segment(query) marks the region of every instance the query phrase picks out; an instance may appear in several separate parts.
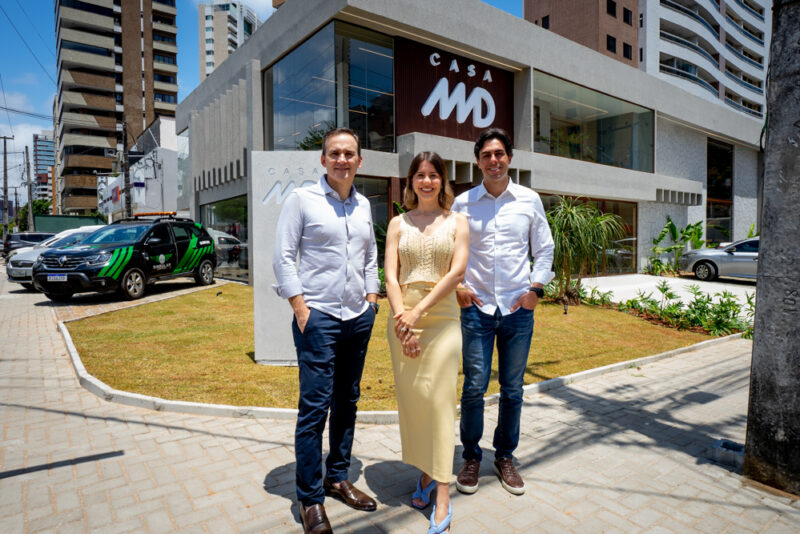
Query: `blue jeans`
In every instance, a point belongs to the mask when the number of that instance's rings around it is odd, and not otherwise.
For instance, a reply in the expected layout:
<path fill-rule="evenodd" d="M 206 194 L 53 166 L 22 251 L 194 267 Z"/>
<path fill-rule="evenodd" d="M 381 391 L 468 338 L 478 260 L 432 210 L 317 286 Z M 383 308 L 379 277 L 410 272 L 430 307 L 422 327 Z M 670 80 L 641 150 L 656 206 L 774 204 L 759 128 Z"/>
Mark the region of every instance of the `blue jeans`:
<path fill-rule="evenodd" d="M 479 442 L 483 435 L 484 419 L 484 397 L 490 380 L 493 351 L 496 337 L 498 353 L 498 377 L 500 388 L 498 423 L 494 433 L 493 444 L 496 458 L 511 457 L 519 441 L 521 407 L 523 399 L 523 383 L 533 331 L 533 311 L 522 308 L 504 317 L 498 309 L 493 316 L 483 313 L 474 305 L 461 310 L 463 372 L 465 376 L 461 400 L 461 413 L 460 432 L 464 459 L 483 459 Z"/>
<path fill-rule="evenodd" d="M 360 394 L 360 384 L 367 348 L 375 318 L 374 312 L 370 306 L 361 316 L 345 321 L 312 309 L 304 331 L 300 332 L 295 318 L 292 325 L 293 335 L 298 358 L 300 391 L 295 439 L 297 501 L 307 506 L 324 503 L 324 490 L 322 484 L 322 436 L 329 411 L 329 453 L 326 459 L 326 477 L 334 483 L 348 478 L 357 406 Z"/>

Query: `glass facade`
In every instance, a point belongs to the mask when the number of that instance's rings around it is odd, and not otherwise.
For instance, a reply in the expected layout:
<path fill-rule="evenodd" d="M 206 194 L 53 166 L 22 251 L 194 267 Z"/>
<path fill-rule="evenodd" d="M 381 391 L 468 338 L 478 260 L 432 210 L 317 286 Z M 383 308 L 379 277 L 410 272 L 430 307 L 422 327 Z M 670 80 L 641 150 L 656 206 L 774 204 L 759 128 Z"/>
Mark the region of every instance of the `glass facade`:
<path fill-rule="evenodd" d="M 654 136 L 654 115 L 653 111 L 540 72 L 534 71 L 535 152 L 548 154 L 646 172 L 653 172 Z"/>
<path fill-rule="evenodd" d="M 602 251 L 603 260 L 598 263 L 601 267 L 599 272 L 590 274 L 604 275 L 609 274 L 636 273 L 637 243 L 637 203 L 602 199 L 586 199 L 586 201 L 592 203 L 603 213 L 611 213 L 620 216 L 623 222 L 624 236 L 615 242 L 612 248 Z M 546 211 L 558 201 L 559 196 L 542 193 L 540 196 Z"/>
<path fill-rule="evenodd" d="M 732 145 L 709 139 L 707 147 L 707 191 L 706 236 L 707 242 L 718 243 L 731 241 L 732 237 L 733 199 L 733 149 Z"/>
<path fill-rule="evenodd" d="M 387 151 L 394 151 L 393 40 L 387 36 L 335 20 L 327 25 L 267 70 L 264 75 L 266 109 L 272 111 L 265 121 L 266 135 L 269 150 L 320 150 L 323 133 L 333 127 L 342 126 L 354 129 L 360 136 L 363 148 Z"/>
<path fill-rule="evenodd" d="M 217 258 L 217 268 L 215 272 L 218 277 L 247 281 L 249 271 L 247 197 L 244 195 L 200 206 L 200 221 L 208 230 L 214 240 Z"/>

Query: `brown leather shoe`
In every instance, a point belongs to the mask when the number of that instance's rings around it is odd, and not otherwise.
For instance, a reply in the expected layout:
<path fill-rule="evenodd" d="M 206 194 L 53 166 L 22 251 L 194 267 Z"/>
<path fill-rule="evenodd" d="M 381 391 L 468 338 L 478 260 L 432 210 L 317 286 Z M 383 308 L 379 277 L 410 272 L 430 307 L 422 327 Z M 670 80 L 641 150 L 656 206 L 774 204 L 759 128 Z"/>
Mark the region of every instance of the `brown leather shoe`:
<path fill-rule="evenodd" d="M 478 488 L 479 473 L 480 467 L 480 461 L 476 459 L 470 459 L 465 461 L 457 476 L 456 485 L 459 492 L 466 494 L 472 494 L 476 492 Z"/>
<path fill-rule="evenodd" d="M 377 507 L 376 501 L 360 490 L 347 480 L 342 481 L 337 489 L 326 477 L 323 481 L 323 487 L 327 495 L 338 497 L 347 505 L 357 510 L 364 511 L 374 511 Z"/>
<path fill-rule="evenodd" d="M 307 507 L 300 503 L 300 513 L 305 534 L 332 534 L 332 529 L 322 504 L 314 504 Z"/>
<path fill-rule="evenodd" d="M 504 457 L 495 459 L 494 464 L 494 472 L 499 477 L 502 487 L 514 495 L 521 495 L 525 493 L 525 484 L 515 466 L 511 457 Z"/>

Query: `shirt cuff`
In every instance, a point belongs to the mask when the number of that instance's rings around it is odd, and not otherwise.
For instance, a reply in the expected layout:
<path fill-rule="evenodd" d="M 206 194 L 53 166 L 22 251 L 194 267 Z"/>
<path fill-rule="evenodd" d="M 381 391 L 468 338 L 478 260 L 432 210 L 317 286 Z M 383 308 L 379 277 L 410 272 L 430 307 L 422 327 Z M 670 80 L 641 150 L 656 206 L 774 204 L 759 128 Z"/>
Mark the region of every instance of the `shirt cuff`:
<path fill-rule="evenodd" d="M 294 281 L 289 282 L 282 284 L 273 284 L 272 287 L 279 297 L 288 299 L 292 297 L 303 293 L 303 289 L 302 284 L 298 279 Z"/>
<path fill-rule="evenodd" d="M 556 277 L 554 271 L 546 271 L 544 272 L 536 272 L 532 273 L 530 280 L 531 284 L 536 283 L 540 283 L 545 286 Z"/>
<path fill-rule="evenodd" d="M 365 281 L 365 290 L 367 294 L 379 294 L 380 290 L 380 279 L 369 279 Z"/>

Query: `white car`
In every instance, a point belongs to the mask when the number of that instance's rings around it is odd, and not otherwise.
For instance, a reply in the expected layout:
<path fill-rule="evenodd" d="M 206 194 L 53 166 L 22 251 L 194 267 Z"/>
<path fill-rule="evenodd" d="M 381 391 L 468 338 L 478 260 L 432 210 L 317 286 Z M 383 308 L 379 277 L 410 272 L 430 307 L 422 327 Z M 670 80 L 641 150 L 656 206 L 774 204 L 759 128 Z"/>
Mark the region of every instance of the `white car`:
<path fill-rule="evenodd" d="M 95 231 L 103 227 L 103 225 L 90 225 L 63 231 L 34 246 L 17 249 L 10 256 L 6 266 L 8 281 L 18 283 L 28 290 L 33 290 L 32 271 L 32 266 L 41 253 L 51 248 L 59 248 L 72 245 L 81 241 Z"/>

